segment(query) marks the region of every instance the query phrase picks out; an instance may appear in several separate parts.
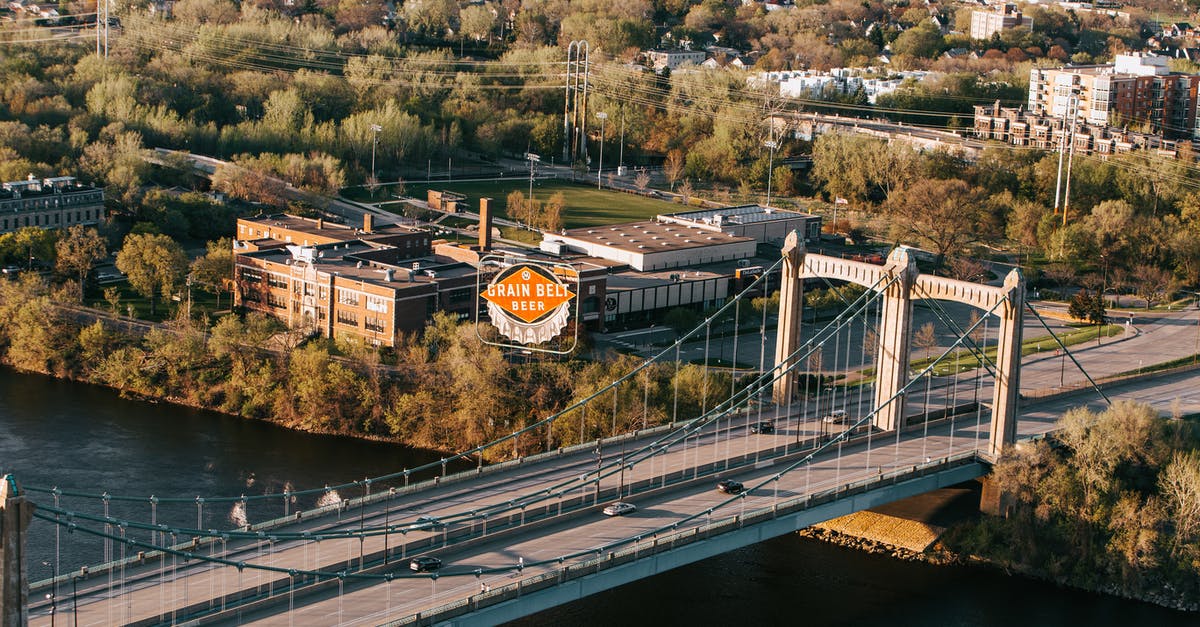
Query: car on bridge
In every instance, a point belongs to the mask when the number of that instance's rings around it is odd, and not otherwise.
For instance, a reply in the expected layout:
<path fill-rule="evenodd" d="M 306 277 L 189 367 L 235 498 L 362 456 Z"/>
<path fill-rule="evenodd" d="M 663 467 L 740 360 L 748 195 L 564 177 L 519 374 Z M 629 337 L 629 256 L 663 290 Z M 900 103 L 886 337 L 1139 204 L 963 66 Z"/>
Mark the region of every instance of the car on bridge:
<path fill-rule="evenodd" d="M 773 421 L 763 421 L 750 425 L 750 432 L 756 434 L 773 434 L 775 431 L 775 427 Z"/>
<path fill-rule="evenodd" d="M 438 558 L 430 556 L 419 556 L 411 559 L 409 563 L 410 570 L 417 572 L 430 572 L 438 570 L 442 565 L 442 561 Z"/>
<path fill-rule="evenodd" d="M 834 410 L 822 418 L 822 421 L 827 424 L 844 424 L 850 421 L 848 413 L 844 410 Z"/>
<path fill-rule="evenodd" d="M 446 525 L 435 517 L 431 516 L 420 516 L 411 524 L 406 527 L 406 531 L 437 530 L 442 528 Z"/>
<path fill-rule="evenodd" d="M 604 508 L 603 513 L 608 516 L 620 516 L 635 512 L 637 508 L 634 504 L 626 502 L 615 502 Z"/>
<path fill-rule="evenodd" d="M 717 486 L 718 491 L 729 494 L 736 494 L 741 493 L 744 489 L 744 485 L 740 482 L 732 480 L 723 480 L 718 483 Z"/>

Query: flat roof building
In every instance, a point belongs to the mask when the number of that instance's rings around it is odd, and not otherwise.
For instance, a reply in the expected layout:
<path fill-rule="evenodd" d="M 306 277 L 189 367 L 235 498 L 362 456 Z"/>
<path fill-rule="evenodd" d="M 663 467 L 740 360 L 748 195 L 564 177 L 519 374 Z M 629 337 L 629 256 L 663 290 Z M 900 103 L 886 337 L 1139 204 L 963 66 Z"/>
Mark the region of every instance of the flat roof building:
<path fill-rule="evenodd" d="M 66 228 L 76 224 L 93 225 L 102 223 L 106 217 L 103 190 L 78 183 L 74 177 L 67 176 L 38 179 L 31 175 L 27 180 L 0 183 L 0 234 L 12 232 L 25 227 Z"/>
<path fill-rule="evenodd" d="M 746 205 L 660 215 L 656 217 L 659 222 L 685 225 L 733 236 L 753 238 L 756 242 L 781 245 L 788 234 L 794 230 L 799 232 L 808 242 L 816 241 L 820 238 L 821 216 L 789 210 L 753 205 Z"/>
<path fill-rule="evenodd" d="M 751 257 L 756 252 L 756 242 L 753 238 L 730 235 L 720 231 L 689 224 L 653 221 L 642 221 L 630 223 L 563 230 L 560 234 L 548 233 L 543 234 L 542 250 L 557 254 L 572 252 L 601 258 L 626 264 L 634 270 L 645 271 L 679 268 Z"/>

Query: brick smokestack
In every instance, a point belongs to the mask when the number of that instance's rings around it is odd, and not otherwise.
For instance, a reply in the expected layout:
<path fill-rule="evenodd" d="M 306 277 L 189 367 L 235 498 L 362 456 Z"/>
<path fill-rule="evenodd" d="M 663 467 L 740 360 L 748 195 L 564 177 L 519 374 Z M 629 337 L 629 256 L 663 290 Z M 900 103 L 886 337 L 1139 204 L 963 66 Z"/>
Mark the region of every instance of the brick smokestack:
<path fill-rule="evenodd" d="M 492 223 L 493 219 L 491 207 L 492 198 L 481 198 L 479 202 L 479 246 L 480 250 L 485 251 L 490 250 L 491 246 Z"/>
<path fill-rule="evenodd" d="M 363 231 L 368 234 L 373 233 L 373 216 L 369 213 L 364 213 L 363 220 Z"/>

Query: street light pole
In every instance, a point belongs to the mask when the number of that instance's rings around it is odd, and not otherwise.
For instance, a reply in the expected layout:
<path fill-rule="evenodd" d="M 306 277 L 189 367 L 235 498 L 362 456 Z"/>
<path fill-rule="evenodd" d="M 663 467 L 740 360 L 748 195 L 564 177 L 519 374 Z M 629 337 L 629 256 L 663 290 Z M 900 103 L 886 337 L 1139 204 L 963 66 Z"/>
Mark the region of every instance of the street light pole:
<path fill-rule="evenodd" d="M 605 135 L 605 123 L 608 117 L 606 112 L 597 112 L 596 117 L 601 120 L 601 139 L 597 175 L 597 188 L 601 190 L 602 163 L 603 161 L 603 151 Z"/>
<path fill-rule="evenodd" d="M 378 183 L 376 172 L 376 154 L 378 134 L 383 128 L 377 124 L 371 124 L 370 129 L 373 133 L 372 153 L 371 164 L 371 179 L 372 193 L 374 188 Z"/>
<path fill-rule="evenodd" d="M 770 153 L 768 175 L 768 184 L 767 191 L 766 206 L 770 208 L 771 200 L 773 167 L 773 158 L 775 150 L 778 148 L 778 142 L 773 140 L 765 141 L 763 145 L 769 149 Z"/>

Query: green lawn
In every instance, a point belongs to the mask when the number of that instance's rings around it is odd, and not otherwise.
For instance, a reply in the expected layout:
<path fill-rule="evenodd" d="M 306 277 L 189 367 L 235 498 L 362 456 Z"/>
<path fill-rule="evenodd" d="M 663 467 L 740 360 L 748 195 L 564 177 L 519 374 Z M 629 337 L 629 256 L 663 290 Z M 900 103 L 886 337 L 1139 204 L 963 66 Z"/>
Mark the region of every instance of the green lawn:
<path fill-rule="evenodd" d="M 593 186 L 557 180 L 534 181 L 533 193 L 535 198 L 543 201 L 556 192 L 563 192 L 566 202 L 564 221 L 566 228 L 573 228 L 650 219 L 659 214 L 681 211 L 683 206 L 674 203 L 621 192 L 597 189 Z M 471 205 L 475 206 L 480 197 L 491 197 L 497 201 L 499 210 L 503 215 L 505 198 L 514 190 L 526 195 L 529 191 L 528 179 L 514 179 L 472 182 L 460 182 L 450 181 L 431 184 L 406 184 L 404 194 L 425 200 L 427 190 L 450 191 L 466 195 Z M 353 188 L 345 190 L 346 196 L 369 201 L 369 194 L 363 194 L 360 189 Z M 390 198 L 395 193 L 392 189 L 384 187 L 377 190 L 375 197 L 379 200 Z"/>

